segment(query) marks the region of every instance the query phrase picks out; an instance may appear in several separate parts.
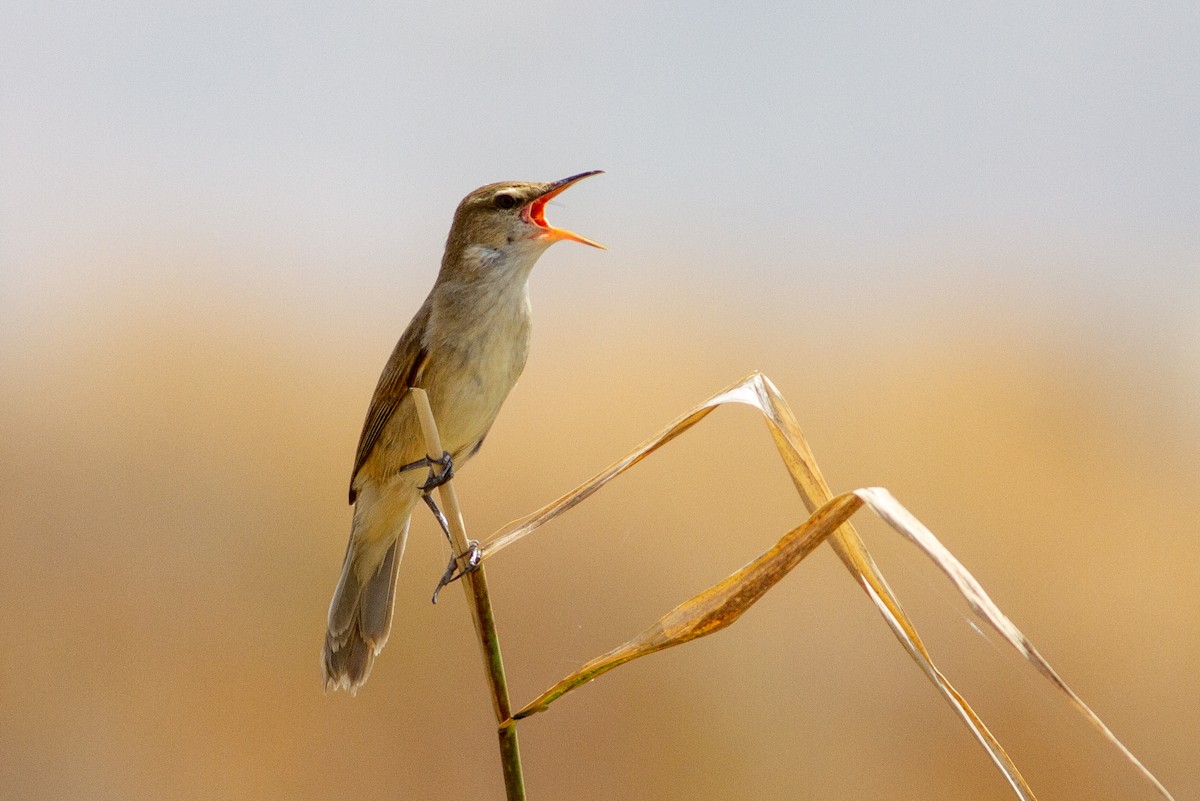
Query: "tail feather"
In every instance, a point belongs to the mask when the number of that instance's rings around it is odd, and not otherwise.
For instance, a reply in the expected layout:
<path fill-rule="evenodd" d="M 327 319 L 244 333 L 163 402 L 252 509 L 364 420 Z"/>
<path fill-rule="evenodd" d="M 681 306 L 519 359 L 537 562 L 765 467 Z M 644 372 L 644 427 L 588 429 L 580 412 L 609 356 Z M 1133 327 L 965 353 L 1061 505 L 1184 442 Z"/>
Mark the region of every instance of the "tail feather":
<path fill-rule="evenodd" d="M 327 639 L 333 638 L 335 642 L 342 642 L 354 619 L 358 606 L 358 598 L 360 594 L 360 585 L 355 567 L 357 562 L 353 554 L 354 540 L 350 539 L 344 559 L 342 572 L 331 602 L 328 614 L 328 630 Z"/>
<path fill-rule="evenodd" d="M 396 586 L 397 570 L 400 560 L 397 551 L 403 546 L 399 539 L 387 551 L 383 561 L 376 572 L 363 588 L 360 594 L 360 609 L 358 619 L 360 632 L 365 639 L 374 644 L 374 652 L 378 653 L 386 642 L 390 633 Z"/>
<path fill-rule="evenodd" d="M 389 545 L 386 540 L 365 541 L 359 538 L 358 525 L 348 547 L 341 577 L 330 606 L 323 654 L 324 684 L 326 690 L 344 688 L 353 694 L 367 679 L 375 656 L 381 651 L 389 636 L 395 597 L 396 578 L 407 538 L 408 524 L 406 520 L 401 529 Z"/>
<path fill-rule="evenodd" d="M 340 645 L 332 644 L 327 636 L 324 654 L 325 690 L 343 688 L 349 690 L 353 695 L 369 674 L 373 659 L 372 649 L 365 640 L 355 637 Z"/>

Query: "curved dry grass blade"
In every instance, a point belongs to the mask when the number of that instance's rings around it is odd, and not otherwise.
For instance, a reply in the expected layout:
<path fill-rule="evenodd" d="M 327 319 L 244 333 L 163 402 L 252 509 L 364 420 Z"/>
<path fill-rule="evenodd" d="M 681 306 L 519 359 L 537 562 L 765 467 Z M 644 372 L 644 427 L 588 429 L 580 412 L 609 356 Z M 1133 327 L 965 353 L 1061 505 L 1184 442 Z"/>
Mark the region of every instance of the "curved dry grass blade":
<path fill-rule="evenodd" d="M 482 547 L 483 558 L 486 559 L 564 513 L 585 500 L 609 482 L 693 426 L 721 405 L 731 402 L 746 403 L 762 410 L 754 400 L 755 394 L 747 386 L 759 374 L 754 374 L 690 410 L 657 434 L 641 444 L 627 455 L 584 483 L 533 513 L 511 522 L 491 535 Z"/>
<path fill-rule="evenodd" d="M 854 493 L 895 530 L 915 544 L 948 576 L 976 614 L 985 620 L 1041 674 L 1066 696 L 1069 701 L 1141 774 L 1165 799 L 1173 799 L 1170 793 L 1144 765 L 1062 679 L 1027 638 L 990 598 L 979 583 L 940 541 L 886 489 L 877 487 L 858 490 Z"/>
<path fill-rule="evenodd" d="M 775 546 L 744 567 L 712 587 L 678 606 L 632 640 L 589 662 L 557 683 L 514 715 L 515 720 L 544 710 L 562 695 L 616 667 L 638 658 L 715 632 L 731 624 L 812 551 L 841 524 L 864 504 L 855 494 L 848 493 L 831 500 L 801 525 L 784 535 Z"/>

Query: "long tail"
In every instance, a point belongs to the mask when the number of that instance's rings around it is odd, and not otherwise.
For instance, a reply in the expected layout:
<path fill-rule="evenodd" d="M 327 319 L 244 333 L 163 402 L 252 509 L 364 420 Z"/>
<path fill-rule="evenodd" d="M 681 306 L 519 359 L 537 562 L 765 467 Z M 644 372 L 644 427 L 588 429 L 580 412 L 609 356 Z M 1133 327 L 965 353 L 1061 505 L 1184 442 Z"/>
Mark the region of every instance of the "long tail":
<path fill-rule="evenodd" d="M 356 505 L 356 513 L 340 579 L 329 608 L 328 625 L 323 652 L 324 684 L 326 690 L 344 688 L 354 694 L 367 679 L 375 656 L 382 650 L 390 633 L 397 575 L 407 539 L 409 504 L 401 510 L 381 499 L 360 497 Z"/>

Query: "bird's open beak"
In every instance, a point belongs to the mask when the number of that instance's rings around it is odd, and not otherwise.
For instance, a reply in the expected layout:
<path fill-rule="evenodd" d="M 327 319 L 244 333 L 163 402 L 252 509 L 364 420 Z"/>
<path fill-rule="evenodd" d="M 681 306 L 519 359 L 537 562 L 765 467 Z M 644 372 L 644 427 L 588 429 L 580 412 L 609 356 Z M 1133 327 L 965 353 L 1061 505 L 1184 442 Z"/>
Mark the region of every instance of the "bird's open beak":
<path fill-rule="evenodd" d="M 549 225 L 544 216 L 545 206 L 548 202 L 574 184 L 588 177 L 602 173 L 602 170 L 593 170 L 572 176 L 553 183 L 547 191 L 529 203 L 523 211 L 523 215 L 527 221 L 543 230 L 540 236 L 548 238 L 552 241 L 569 240 L 602 249 L 607 249 L 603 245 L 567 230 L 553 227 Z"/>

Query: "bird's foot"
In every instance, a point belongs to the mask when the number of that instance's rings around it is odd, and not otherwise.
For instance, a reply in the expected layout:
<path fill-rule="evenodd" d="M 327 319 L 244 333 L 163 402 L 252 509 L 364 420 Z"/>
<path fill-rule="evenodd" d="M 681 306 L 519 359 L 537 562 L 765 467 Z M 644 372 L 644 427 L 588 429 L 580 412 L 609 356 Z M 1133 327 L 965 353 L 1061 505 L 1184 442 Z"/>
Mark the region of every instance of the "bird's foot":
<path fill-rule="evenodd" d="M 455 471 L 453 460 L 450 452 L 444 451 L 441 457 L 436 459 L 427 456 L 413 462 L 401 466 L 397 472 L 404 472 L 425 467 L 429 468 L 429 475 L 427 479 L 419 488 L 423 493 L 427 494 L 444 484 L 454 477 Z M 442 468 L 440 473 L 434 470 L 435 465 Z"/>
<path fill-rule="evenodd" d="M 482 552 L 477 540 L 469 540 L 466 554 L 452 556 L 432 596 L 432 603 L 436 605 L 438 596 L 442 588 L 466 575 L 479 569 L 482 561 Z M 459 559 L 463 560 L 463 565 L 459 565 Z"/>

